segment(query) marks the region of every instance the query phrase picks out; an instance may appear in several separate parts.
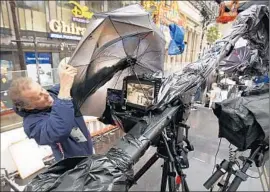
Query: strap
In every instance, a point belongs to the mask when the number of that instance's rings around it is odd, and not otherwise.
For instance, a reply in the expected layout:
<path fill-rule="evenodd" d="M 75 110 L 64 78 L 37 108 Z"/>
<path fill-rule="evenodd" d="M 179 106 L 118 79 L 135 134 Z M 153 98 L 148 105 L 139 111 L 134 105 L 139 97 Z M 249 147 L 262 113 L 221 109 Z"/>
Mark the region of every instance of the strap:
<path fill-rule="evenodd" d="M 59 151 L 60 151 L 62 155 L 62 159 L 64 159 L 64 151 L 62 147 L 61 143 L 56 143 L 57 147 L 58 145 Z"/>

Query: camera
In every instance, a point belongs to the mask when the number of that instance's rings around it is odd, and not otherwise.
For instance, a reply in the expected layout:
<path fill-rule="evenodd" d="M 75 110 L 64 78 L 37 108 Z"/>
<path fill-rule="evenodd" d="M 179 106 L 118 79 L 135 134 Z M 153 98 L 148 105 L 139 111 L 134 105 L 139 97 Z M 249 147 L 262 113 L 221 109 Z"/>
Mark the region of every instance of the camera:
<path fill-rule="evenodd" d="M 106 108 L 100 120 L 101 121 L 106 124 L 112 124 L 117 125 L 122 128 L 124 132 L 128 132 L 137 122 L 146 120 L 144 117 L 154 114 L 156 112 L 151 107 L 156 103 L 158 94 L 162 83 L 162 79 L 145 74 L 141 75 L 134 75 L 125 77 L 123 80 L 122 90 L 114 89 L 107 89 Z"/>

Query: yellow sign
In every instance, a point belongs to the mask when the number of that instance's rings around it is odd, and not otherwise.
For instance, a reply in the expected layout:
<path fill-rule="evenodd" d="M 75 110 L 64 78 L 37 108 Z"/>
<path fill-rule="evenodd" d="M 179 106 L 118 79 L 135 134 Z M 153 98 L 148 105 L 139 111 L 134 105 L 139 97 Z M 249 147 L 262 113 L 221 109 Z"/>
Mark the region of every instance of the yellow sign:
<path fill-rule="evenodd" d="M 75 5 L 74 6 L 73 10 L 72 8 L 72 13 L 74 16 L 75 17 L 80 18 L 91 19 L 94 13 L 89 11 L 89 8 L 87 6 L 83 6 L 78 3 L 75 1 L 69 1 L 69 4 Z"/>

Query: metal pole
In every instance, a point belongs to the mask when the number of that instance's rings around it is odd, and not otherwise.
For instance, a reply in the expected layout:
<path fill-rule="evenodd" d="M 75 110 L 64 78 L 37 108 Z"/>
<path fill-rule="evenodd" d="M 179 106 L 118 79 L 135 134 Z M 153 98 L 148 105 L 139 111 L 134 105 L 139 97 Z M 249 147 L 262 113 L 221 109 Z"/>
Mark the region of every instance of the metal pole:
<path fill-rule="evenodd" d="M 10 6 L 12 17 L 13 22 L 14 26 L 15 37 L 17 41 L 16 40 L 17 44 L 18 53 L 20 68 L 20 70 L 26 70 L 26 66 L 24 60 L 22 45 L 20 39 L 20 35 L 19 30 L 17 17 L 15 8 L 16 6 L 15 0 L 10 0 Z M 15 69 L 17 70 L 16 64 L 15 62 Z"/>
<path fill-rule="evenodd" d="M 202 46 L 204 38 L 205 31 L 204 33 L 205 29 L 205 26 L 206 22 L 204 19 L 202 29 L 202 33 L 200 45 L 200 59 L 202 55 Z"/>
<path fill-rule="evenodd" d="M 37 45 L 38 43 L 36 39 L 36 35 L 34 35 L 34 40 L 35 54 L 36 61 L 37 75 L 39 85 L 41 82 L 40 83 L 40 79 L 39 70 L 40 72 L 39 67 L 40 66 L 39 63 L 38 58 Z"/>

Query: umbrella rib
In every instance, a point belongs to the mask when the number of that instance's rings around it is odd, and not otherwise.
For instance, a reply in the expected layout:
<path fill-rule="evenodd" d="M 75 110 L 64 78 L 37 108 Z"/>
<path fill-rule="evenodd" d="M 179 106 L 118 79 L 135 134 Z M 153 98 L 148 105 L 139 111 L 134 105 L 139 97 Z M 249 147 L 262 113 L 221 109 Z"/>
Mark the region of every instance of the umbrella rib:
<path fill-rule="evenodd" d="M 115 88 L 121 75 L 123 71 L 122 69 L 118 77 L 114 86 L 114 88 Z"/>
<path fill-rule="evenodd" d="M 141 42 L 141 38 L 139 38 L 139 42 L 136 48 L 137 50 L 136 56 L 137 56 L 139 51 L 139 47 Z M 128 24 L 135 26 L 133 25 L 135 24 L 132 24 L 128 19 Z M 146 36 L 147 36 L 149 36 L 147 35 L 151 33 L 147 33 L 145 37 L 143 39 L 142 40 L 147 37 Z M 137 27 L 136 30 L 137 34 L 139 34 L 138 29 L 137 31 Z M 137 24 L 136 26 L 138 26 Z"/>
<path fill-rule="evenodd" d="M 115 26 L 111 18 L 111 16 L 108 16 L 115 30 L 121 39 L 123 47 L 124 50 L 126 55 L 127 55 L 126 51 L 124 47 L 123 37 L 120 35 Z"/>
<path fill-rule="evenodd" d="M 142 39 L 139 39 L 139 43 L 137 47 L 137 51 L 136 55 L 138 55 L 139 50 L 140 42 L 146 38 L 150 33 L 151 32 L 147 33 Z"/>
<path fill-rule="evenodd" d="M 76 67 L 80 67 L 84 66 L 89 65 L 94 62 L 94 61 L 98 59 L 99 58 L 97 58 L 93 60 L 88 64 L 84 64 L 73 66 Z M 106 61 L 109 61 L 113 59 L 107 59 L 102 61 L 96 62 L 99 63 Z M 117 57 L 114 58 L 121 59 L 123 58 Z M 111 57 L 113 56 L 109 56 L 107 57 Z"/>
<path fill-rule="evenodd" d="M 146 69 L 152 71 L 150 72 L 155 72 L 155 71 L 142 65 L 142 63 L 140 62 L 136 62 L 138 66 L 139 66 Z"/>
<path fill-rule="evenodd" d="M 145 98 L 147 99 L 147 102 L 149 102 L 149 100 L 146 94 L 145 93 L 140 81 L 138 77 L 136 71 L 135 73 L 134 64 L 131 68 L 137 79 L 141 88 Z"/>
<path fill-rule="evenodd" d="M 144 53 L 144 55 L 143 53 L 141 58 L 144 56 L 150 46 L 149 43 Z M 140 58 L 140 60 L 139 63 L 141 60 Z"/>
<path fill-rule="evenodd" d="M 97 52 L 100 52 L 112 45 L 116 43 L 120 40 L 124 39 L 128 37 L 132 37 L 138 34 L 134 33 L 132 34 L 130 34 L 126 36 L 122 37 L 120 35 L 120 38 L 114 39 L 115 40 L 108 42 L 110 43 L 107 43 L 100 48 Z M 142 34 L 147 34 L 150 32 L 144 32 Z"/>
<path fill-rule="evenodd" d="M 103 55 L 102 57 L 113 57 L 117 58 L 122 59 L 122 57 L 119 57 L 115 55 Z M 100 57 L 97 57 L 92 60 L 91 61 L 90 63 L 100 58 Z"/>
<path fill-rule="evenodd" d="M 144 54 L 139 57 L 141 57 L 145 56 L 146 53 L 152 53 L 150 52 L 157 53 L 162 51 L 147 51 L 149 52 L 144 52 Z"/>
<path fill-rule="evenodd" d="M 118 20 L 115 21 L 115 22 L 127 24 L 132 24 L 130 25 L 137 26 L 138 27 L 147 29 L 153 31 L 151 28 L 148 28 L 140 25 L 134 24 L 130 22 L 122 22 Z"/>

